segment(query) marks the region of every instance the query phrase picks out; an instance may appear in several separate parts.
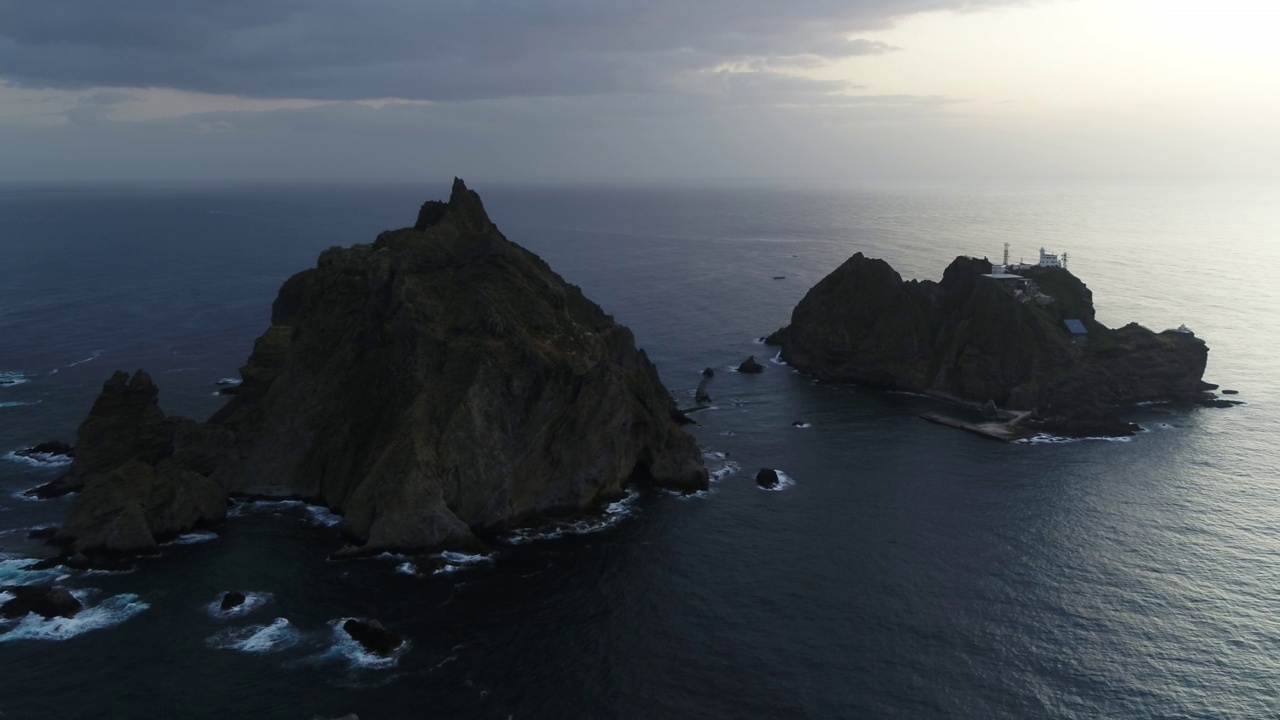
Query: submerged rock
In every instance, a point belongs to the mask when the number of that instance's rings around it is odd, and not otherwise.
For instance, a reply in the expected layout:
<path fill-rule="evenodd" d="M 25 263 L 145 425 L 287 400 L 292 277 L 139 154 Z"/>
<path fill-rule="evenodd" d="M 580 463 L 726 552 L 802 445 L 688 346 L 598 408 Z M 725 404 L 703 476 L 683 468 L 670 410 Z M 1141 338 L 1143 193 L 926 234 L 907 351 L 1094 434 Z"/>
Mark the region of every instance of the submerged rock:
<path fill-rule="evenodd" d="M 349 618 L 342 626 L 344 631 L 359 643 L 367 651 L 381 657 L 388 657 L 403 644 L 403 638 L 397 634 L 385 628 L 376 620 L 363 621 Z"/>
<path fill-rule="evenodd" d="M 82 609 L 82 604 L 65 588 L 47 585 L 4 587 L 5 591 L 16 596 L 0 606 L 0 617 L 7 619 L 18 619 L 32 612 L 48 620 L 55 617 L 72 618 Z"/>
<path fill-rule="evenodd" d="M 66 443 L 58 440 L 52 440 L 29 447 L 18 450 L 13 454 L 23 457 L 74 457 L 74 448 Z"/>
<path fill-rule="evenodd" d="M 223 613 L 236 608 L 244 604 L 247 599 L 243 592 L 235 591 L 229 591 L 224 594 L 218 609 Z"/>
<path fill-rule="evenodd" d="M 928 393 L 1015 410 L 1036 411 L 1041 429 L 1069 434 L 1131 434 L 1133 427 L 1118 420 L 1118 409 L 1138 402 L 1162 400 L 1189 402 L 1200 396 L 1208 349 L 1203 341 L 1188 333 L 1169 331 L 1157 334 L 1134 323 L 1113 331 L 1097 322 L 1089 288 L 1064 268 L 1031 268 L 1012 284 L 982 276 L 992 270 L 989 261 L 959 257 L 947 268 L 941 282 L 903 280 L 886 262 L 856 254 L 812 288 L 794 309 L 790 324 L 767 338 L 767 343 L 782 346 L 781 358 L 793 367 L 822 378 Z M 1067 326 L 1085 329 L 1074 335 Z"/>
<path fill-rule="evenodd" d="M 100 546 L 128 552 L 151 547 L 158 536 L 222 518 L 227 492 L 266 497 L 307 498 L 343 514 L 343 530 L 358 552 L 476 546 L 475 532 L 502 530 L 527 518 L 578 511 L 618 498 L 632 481 L 689 491 L 704 489 L 709 479 L 695 440 L 679 428 L 676 406 L 632 334 L 550 269 L 540 258 L 505 239 L 487 216 L 478 196 L 456 179 L 449 202 L 426 202 L 414 227 L 382 233 L 372 244 L 325 250 L 316 266 L 286 280 L 272 306 L 271 325 L 255 342 L 238 391 L 206 424 L 164 416 L 156 403 L 156 390 L 145 373 L 113 375 L 80 431 L 76 460 L 67 476 L 85 487 L 59 537 L 78 551 Z"/>
<path fill-rule="evenodd" d="M 754 355 L 751 355 L 737 367 L 737 372 L 751 374 L 760 373 L 764 372 L 765 368 L 755 360 Z"/>

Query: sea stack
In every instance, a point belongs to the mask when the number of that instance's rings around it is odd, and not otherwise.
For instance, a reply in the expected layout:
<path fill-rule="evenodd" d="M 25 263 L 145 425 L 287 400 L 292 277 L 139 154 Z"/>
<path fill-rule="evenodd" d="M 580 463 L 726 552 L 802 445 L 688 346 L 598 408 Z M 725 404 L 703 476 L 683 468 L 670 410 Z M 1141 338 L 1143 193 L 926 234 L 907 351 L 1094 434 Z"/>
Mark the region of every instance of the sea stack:
<path fill-rule="evenodd" d="M 1157 333 L 1135 324 L 1112 330 L 1096 321 L 1091 291 L 1064 267 L 1035 267 L 993 274 L 990 261 L 960 256 L 947 267 L 941 282 L 905 281 L 887 262 L 856 254 L 813 287 L 794 309 L 790 324 L 771 335 L 766 342 L 781 346 L 782 359 L 799 370 L 826 379 L 914 391 L 1035 414 L 1028 422 L 1045 430 L 1070 435 L 1131 435 L 1133 426 L 1120 420 L 1117 412 L 1126 405 L 1147 401 L 1194 401 L 1214 386 L 1201 382 L 1209 348 L 1192 333 L 1174 330 Z"/>
<path fill-rule="evenodd" d="M 270 327 L 256 340 L 237 394 L 205 424 L 175 425 L 161 414 L 149 389 L 127 407 L 141 431 L 121 440 L 120 463 L 142 451 L 149 466 L 162 462 L 165 449 L 175 456 L 165 470 L 189 470 L 207 476 L 232 495 L 306 498 L 342 513 L 351 553 L 475 546 L 477 533 L 499 530 L 546 515 L 578 511 L 621 496 L 626 485 L 636 481 L 689 492 L 705 488 L 709 479 L 695 440 L 679 428 L 675 403 L 632 334 L 530 252 L 507 240 L 489 219 L 477 194 L 455 179 L 449 202 L 425 202 L 413 227 L 381 233 L 373 243 L 323 251 L 316 266 L 285 280 L 272 307 Z M 71 476 L 112 474 L 104 459 L 90 468 L 78 449 Z M 116 376 L 103 393 L 121 395 L 120 384 L 138 382 Z"/>

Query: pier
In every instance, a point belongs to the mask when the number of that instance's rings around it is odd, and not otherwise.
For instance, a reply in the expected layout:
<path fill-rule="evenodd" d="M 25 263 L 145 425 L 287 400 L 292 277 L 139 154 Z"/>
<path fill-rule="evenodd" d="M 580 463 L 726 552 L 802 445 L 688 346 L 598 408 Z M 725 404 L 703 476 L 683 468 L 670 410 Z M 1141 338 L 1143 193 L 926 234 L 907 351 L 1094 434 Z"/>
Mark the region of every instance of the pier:
<path fill-rule="evenodd" d="M 979 422 L 975 423 L 963 421 L 956 418 L 933 413 L 921 414 L 921 418 L 933 423 L 959 429 L 990 439 L 1006 443 L 1021 439 L 1032 437 L 1035 433 L 1019 426 L 1020 422 L 1031 413 L 1022 412 L 1016 414 L 1014 418 L 1009 420 L 1000 420 Z"/>

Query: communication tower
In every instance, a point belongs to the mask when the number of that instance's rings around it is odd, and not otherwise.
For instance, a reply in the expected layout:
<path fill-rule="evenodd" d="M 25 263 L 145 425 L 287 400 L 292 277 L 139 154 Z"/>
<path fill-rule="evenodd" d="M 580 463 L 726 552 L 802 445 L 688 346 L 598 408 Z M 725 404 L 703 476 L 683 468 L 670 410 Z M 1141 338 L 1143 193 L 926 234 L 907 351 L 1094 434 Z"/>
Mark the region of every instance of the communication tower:
<path fill-rule="evenodd" d="M 1009 257 L 1010 243 L 1004 243 L 1003 264 L 1007 268 L 1009 264 Z"/>
<path fill-rule="evenodd" d="M 1060 259 L 1062 268 L 1066 268 L 1068 265 L 1069 255 L 1067 252 L 1063 252 Z"/>

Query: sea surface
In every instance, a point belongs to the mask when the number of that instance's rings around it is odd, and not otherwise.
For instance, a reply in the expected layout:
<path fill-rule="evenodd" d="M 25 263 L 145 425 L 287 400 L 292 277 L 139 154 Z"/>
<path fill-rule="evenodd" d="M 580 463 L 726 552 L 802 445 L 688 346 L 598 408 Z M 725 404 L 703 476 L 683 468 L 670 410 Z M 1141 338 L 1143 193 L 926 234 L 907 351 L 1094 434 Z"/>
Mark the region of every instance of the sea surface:
<path fill-rule="evenodd" d="M 715 478 L 710 491 L 689 498 L 642 491 L 580 522 L 514 534 L 483 556 L 448 556 L 442 572 L 422 576 L 402 556 L 333 563 L 339 517 L 296 503 L 240 503 L 219 532 L 190 535 L 128 573 L 23 570 L 49 550 L 25 537 L 31 528 L 60 522 L 72 500 L 25 500 L 20 494 L 66 469 L 5 454 L 50 439 L 70 440 L 108 375 L 144 367 L 158 382 L 165 412 L 203 419 L 223 404 L 214 383 L 237 376 L 282 281 L 330 246 L 372 241 L 379 231 L 412 224 L 419 203 L 448 194 L 447 177 L 418 185 L 0 185 L 0 513 L 0 585 L 57 581 L 75 590 L 88 608 L 74 620 L 0 622 L 0 718 L 315 718 L 355 712 L 362 718 L 1259 718 L 1280 716 L 1280 281 L 1280 186 L 904 186 L 847 189 L 476 185 L 496 223 L 632 330 L 682 404 L 709 365 L 714 403 L 692 428 Z M 757 339 L 783 325 L 807 289 L 856 251 L 886 259 L 907 278 L 936 279 L 957 254 L 999 258 L 1007 241 L 1014 259 L 1036 260 L 1040 246 L 1069 255 L 1069 268 L 1091 287 L 1101 322 L 1164 329 L 1186 324 L 1211 346 L 1206 379 L 1239 391 L 1239 408 L 1132 412 L 1145 431 L 1127 441 L 996 443 L 919 420 L 919 413 L 947 409 L 926 398 L 814 381 L 781 364 Z M 392 659 L 367 657 L 336 629 L 348 617 L 375 617 L 409 640 Z M 250 594 L 243 610 L 222 618 L 213 604 L 231 588 Z M 759 467 L 779 468 L 787 479 L 779 491 L 761 491 L 752 480 Z M 768 368 L 761 376 L 738 375 L 731 369 L 752 353 Z"/>

